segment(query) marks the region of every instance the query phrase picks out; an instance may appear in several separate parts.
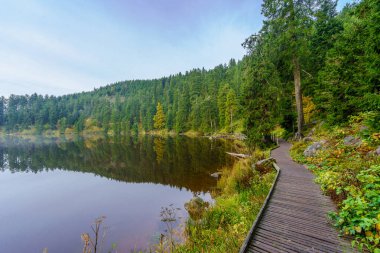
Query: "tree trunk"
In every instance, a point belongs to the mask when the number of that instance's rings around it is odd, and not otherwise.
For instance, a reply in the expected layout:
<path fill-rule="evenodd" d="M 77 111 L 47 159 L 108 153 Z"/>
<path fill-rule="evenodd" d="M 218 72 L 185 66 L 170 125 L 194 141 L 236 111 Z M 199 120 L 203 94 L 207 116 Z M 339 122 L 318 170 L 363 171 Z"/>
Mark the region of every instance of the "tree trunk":
<path fill-rule="evenodd" d="M 297 140 L 298 139 L 302 138 L 302 134 L 304 119 L 303 111 L 302 98 L 301 83 L 300 68 L 299 61 L 298 57 L 294 55 L 293 58 L 293 72 L 295 89 L 295 93 L 297 112 L 297 132 L 295 136 Z"/>

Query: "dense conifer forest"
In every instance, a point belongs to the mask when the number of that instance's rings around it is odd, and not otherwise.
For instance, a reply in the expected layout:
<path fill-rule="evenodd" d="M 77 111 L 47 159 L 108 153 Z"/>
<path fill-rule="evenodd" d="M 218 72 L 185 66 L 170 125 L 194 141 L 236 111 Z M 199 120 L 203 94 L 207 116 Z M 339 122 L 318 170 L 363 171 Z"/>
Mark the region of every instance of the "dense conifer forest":
<path fill-rule="evenodd" d="M 266 17 L 261 30 L 247 39 L 243 44 L 248 53 L 243 59 L 236 61 L 232 58 L 228 64 L 220 65 L 211 70 L 197 69 L 153 80 L 133 80 L 119 82 L 86 92 L 61 96 L 23 95 L 12 95 L 8 98 L 0 97 L 0 125 L 5 132 L 19 132 L 28 128 L 37 134 L 47 130 L 56 130 L 63 133 L 68 129 L 77 133 L 90 129 L 98 130 L 113 135 L 122 135 L 161 129 L 182 133 L 191 130 L 205 133 L 224 132 L 245 132 L 251 141 L 257 141 L 280 127 L 291 134 L 302 134 L 303 126 L 320 118 L 331 124 L 339 124 L 347 122 L 348 116 L 367 111 L 373 111 L 373 122 L 379 122 L 380 100 L 379 92 L 380 80 L 380 13 L 380 8 L 377 0 L 365 0 L 345 7 L 339 14 L 336 10 L 336 2 L 332 0 L 318 1 L 285 1 L 283 5 L 275 1 L 264 1 L 262 13 Z"/>

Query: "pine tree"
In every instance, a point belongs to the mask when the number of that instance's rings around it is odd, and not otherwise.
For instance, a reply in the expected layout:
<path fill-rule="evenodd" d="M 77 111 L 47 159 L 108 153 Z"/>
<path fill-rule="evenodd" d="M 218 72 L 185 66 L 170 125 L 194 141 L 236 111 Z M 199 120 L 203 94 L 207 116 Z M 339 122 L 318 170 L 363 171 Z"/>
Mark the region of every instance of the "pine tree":
<path fill-rule="evenodd" d="M 181 89 L 179 93 L 178 94 L 178 109 L 176 113 L 175 122 L 175 128 L 177 132 L 183 132 L 187 130 L 187 124 L 189 112 L 190 107 L 191 107 L 188 93 L 186 89 L 182 90 Z"/>
<path fill-rule="evenodd" d="M 272 35 L 269 42 L 277 53 L 279 60 L 283 61 L 291 68 L 293 76 L 297 114 L 297 130 L 296 137 L 300 138 L 302 135 L 302 130 L 304 122 L 304 118 L 302 104 L 301 73 L 301 57 L 302 57 L 308 54 L 308 39 L 316 12 L 318 11 L 324 1 L 320 0 L 265 0 L 262 6 L 262 13 L 268 19 L 263 23 L 265 24 L 263 29 L 267 29 Z"/>
<path fill-rule="evenodd" d="M 230 88 L 229 84 L 226 84 L 219 90 L 218 95 L 217 101 L 219 120 L 219 126 L 220 128 L 224 128 L 226 122 L 228 122 L 225 117 L 226 113 L 226 100 L 227 94 Z"/>
<path fill-rule="evenodd" d="M 229 131 L 232 132 L 233 130 L 232 123 L 233 125 L 233 118 L 237 110 L 238 106 L 236 95 L 233 89 L 230 89 L 227 95 L 225 107 L 225 114 L 226 126 L 229 126 Z"/>

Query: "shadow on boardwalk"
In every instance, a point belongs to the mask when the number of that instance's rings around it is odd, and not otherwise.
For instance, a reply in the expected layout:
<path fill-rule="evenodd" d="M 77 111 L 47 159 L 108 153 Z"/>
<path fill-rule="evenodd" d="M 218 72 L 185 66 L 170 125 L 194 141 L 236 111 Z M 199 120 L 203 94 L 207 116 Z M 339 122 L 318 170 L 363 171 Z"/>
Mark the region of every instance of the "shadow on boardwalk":
<path fill-rule="evenodd" d="M 292 161 L 289 155 L 290 144 L 286 142 L 282 142 L 279 148 L 272 151 L 272 157 L 276 158 L 277 164 L 281 170 L 277 183 L 272 196 L 258 225 L 254 231 L 253 235 L 243 252 L 268 252 L 272 253 L 279 252 L 355 252 L 351 247 L 349 242 L 338 236 L 338 232 L 331 224 L 327 217 L 327 212 L 335 210 L 334 205 L 329 197 L 323 195 L 318 185 L 313 182 L 314 176 L 303 166 Z"/>

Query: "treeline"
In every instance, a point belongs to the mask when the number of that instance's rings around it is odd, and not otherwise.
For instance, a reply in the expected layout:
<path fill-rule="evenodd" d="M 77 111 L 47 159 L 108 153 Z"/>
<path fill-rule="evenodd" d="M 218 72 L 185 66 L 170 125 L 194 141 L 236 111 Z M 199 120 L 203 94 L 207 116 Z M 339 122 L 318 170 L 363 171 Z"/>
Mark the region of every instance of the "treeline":
<path fill-rule="evenodd" d="M 263 26 L 259 33 L 251 36 L 243 44 L 249 53 L 240 61 L 231 60 L 228 65 L 221 65 L 211 70 L 200 69 L 155 80 L 136 80 L 117 83 L 88 92 L 57 97 L 33 95 L 29 96 L 12 96 L 0 99 L 0 124 L 7 131 L 18 131 L 32 127 L 38 132 L 48 129 L 56 129 L 63 133 L 68 128 L 80 132 L 86 129 L 100 129 L 106 133 L 119 134 L 152 130 L 156 127 L 181 132 L 192 130 L 209 133 L 218 131 L 231 132 L 245 131 L 251 141 L 258 141 L 275 130 L 283 129 L 302 137 L 303 126 L 317 119 L 322 119 L 331 124 L 339 124 L 347 122 L 348 117 L 365 111 L 373 111 L 373 122 L 380 122 L 380 98 L 379 94 L 380 78 L 380 8 L 377 0 L 364 0 L 356 4 L 346 6 L 339 14 L 336 10 L 336 0 L 264 0 L 262 11 L 265 18 Z"/>
<path fill-rule="evenodd" d="M 0 125 L 4 126 L 7 131 L 19 131 L 34 126 L 38 132 L 50 129 L 63 131 L 67 128 L 73 128 L 77 133 L 89 128 L 101 128 L 105 133 L 122 134 L 133 132 L 154 130 L 154 117 L 157 112 L 157 104 L 162 105 L 164 116 L 162 128 L 179 132 L 191 130 L 206 132 L 214 132 L 224 128 L 228 131 L 232 131 L 240 127 L 239 122 L 241 118 L 239 96 L 242 92 L 242 62 L 231 59 L 228 65 L 220 65 L 211 70 L 197 69 L 188 72 L 154 80 L 137 80 L 120 82 L 87 92 L 56 97 L 52 96 L 42 96 L 37 94 L 21 96 L 11 95 L 8 99 L 2 98 L 0 102 Z"/>

